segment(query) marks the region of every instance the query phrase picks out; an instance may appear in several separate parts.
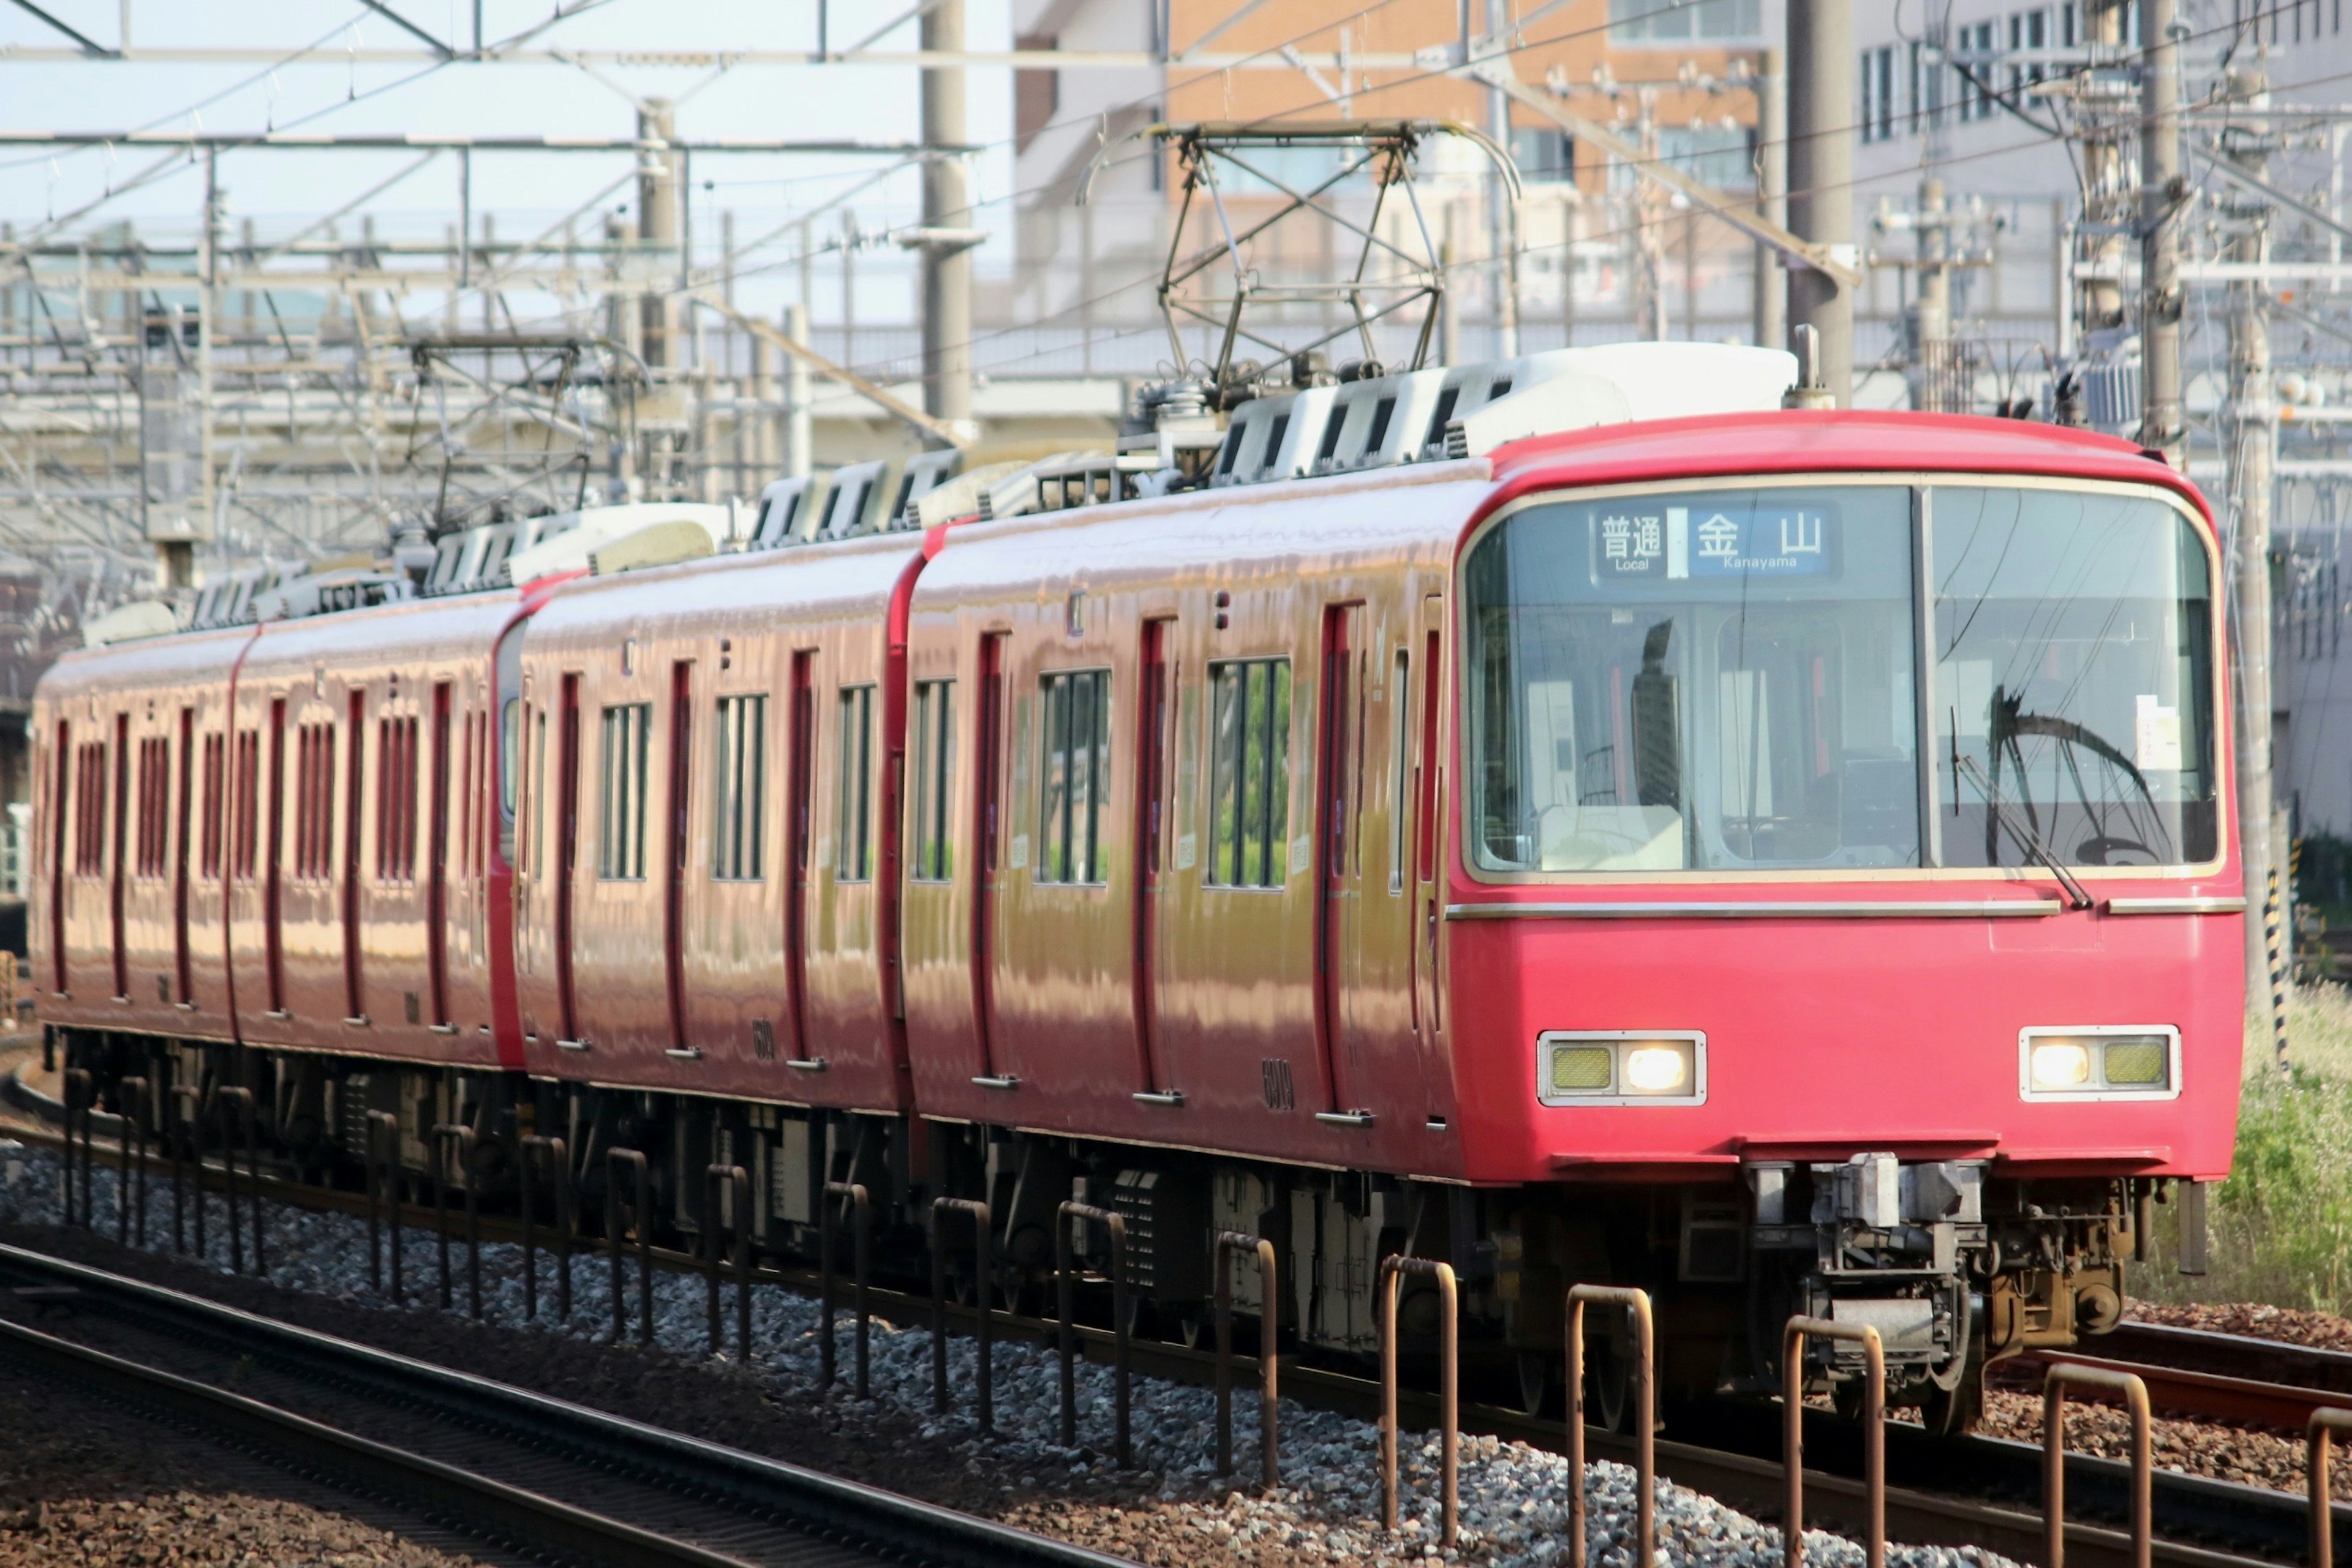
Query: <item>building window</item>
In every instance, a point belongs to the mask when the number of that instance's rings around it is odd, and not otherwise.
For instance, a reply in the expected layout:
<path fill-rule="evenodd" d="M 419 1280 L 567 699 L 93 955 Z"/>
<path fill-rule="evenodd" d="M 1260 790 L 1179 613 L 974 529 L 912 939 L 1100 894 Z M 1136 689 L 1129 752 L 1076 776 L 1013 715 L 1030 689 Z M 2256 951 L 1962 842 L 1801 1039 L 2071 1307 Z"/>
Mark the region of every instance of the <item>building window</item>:
<path fill-rule="evenodd" d="M 763 877 L 765 764 L 764 728 L 767 700 L 763 694 L 721 698 L 717 704 L 713 805 L 714 878 L 724 880 L 756 880 Z"/>
<path fill-rule="evenodd" d="M 1760 0 L 1687 0 L 1681 4 L 1661 4 L 1659 0 L 1609 0 L 1612 41 L 1620 44 L 1654 43 L 1672 44 L 1700 40 L 1749 39 L 1759 37 L 1761 29 Z"/>
<path fill-rule="evenodd" d="M 1747 127 L 1718 124 L 1661 128 L 1658 132 L 1659 162 L 1698 183 L 1718 190 L 1750 189 L 1756 182 L 1753 134 Z M 1641 176 L 1630 163 L 1612 163 L 1608 166 L 1611 189 L 1621 192 L 1633 189 Z"/>
<path fill-rule="evenodd" d="M 1044 732 L 1039 858 L 1035 880 L 1044 883 L 1066 884 L 1095 883 L 1107 879 L 1098 830 L 1108 781 L 1109 670 L 1093 670 L 1050 674 L 1043 679 Z"/>
<path fill-rule="evenodd" d="M 641 880 L 645 874 L 646 798 L 651 703 L 632 703 L 604 708 L 601 725 L 601 810 L 598 869 L 601 879 Z"/>
<path fill-rule="evenodd" d="M 1895 48 L 1889 45 L 1864 50 L 1861 57 L 1860 110 L 1861 141 L 1866 144 L 1889 142 L 1894 139 L 1896 118 L 1895 100 Z"/>
<path fill-rule="evenodd" d="M 913 879 L 945 882 L 953 876 L 950 827 L 954 734 L 951 680 L 916 682 L 910 749 L 913 772 Z"/>
<path fill-rule="evenodd" d="M 2009 51 L 2042 51 L 2050 47 L 2050 14 L 2046 7 L 2010 15 L 2007 24 Z M 2049 73 L 2044 62 L 2035 60 L 2008 66 L 2008 87 L 2012 102 L 2019 99 L 2030 86 L 2042 81 Z"/>
<path fill-rule="evenodd" d="M 1997 47 L 1994 22 L 1989 20 L 1955 28 L 1955 54 L 1959 57 L 1961 81 L 1958 118 L 1964 122 L 1989 121 L 1996 115 L 1998 100 L 1993 90 L 1995 67 L 1992 58 Z"/>
<path fill-rule="evenodd" d="M 1946 106 L 1949 99 L 1948 68 L 1926 45 L 1916 41 L 1909 44 L 1909 125 L 1916 133 L 1943 128 Z"/>
<path fill-rule="evenodd" d="M 1512 129 L 1510 153 L 1523 181 L 1537 183 L 1558 183 L 1573 181 L 1575 173 L 1574 139 L 1554 128 L 1519 126 Z"/>
<path fill-rule="evenodd" d="M 331 878 L 333 837 L 332 809 L 335 740 L 331 724 L 304 724 L 298 730 L 298 752 L 294 874 L 298 880 L 324 881 Z"/>
<path fill-rule="evenodd" d="M 840 745 L 837 804 L 836 879 L 861 883 L 871 877 L 871 820 L 872 727 L 875 687 L 869 685 L 842 689 L 839 694 Z"/>
<path fill-rule="evenodd" d="M 1211 667 L 1213 753 L 1211 789 L 1211 848 L 1205 879 L 1208 885 L 1235 888 L 1276 888 L 1287 880 L 1288 752 L 1291 698 L 1290 668 L 1286 658 L 1218 663 Z"/>

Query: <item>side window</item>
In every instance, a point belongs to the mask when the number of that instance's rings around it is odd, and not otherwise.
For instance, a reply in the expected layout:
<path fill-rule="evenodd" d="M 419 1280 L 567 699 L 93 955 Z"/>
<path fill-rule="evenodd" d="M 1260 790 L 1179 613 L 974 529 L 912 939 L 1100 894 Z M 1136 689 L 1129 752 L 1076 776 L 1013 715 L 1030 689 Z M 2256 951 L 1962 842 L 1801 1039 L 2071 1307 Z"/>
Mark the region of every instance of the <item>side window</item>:
<path fill-rule="evenodd" d="M 1204 881 L 1213 887 L 1276 889 L 1287 879 L 1288 749 L 1291 725 L 1291 676 L 1286 658 L 1219 662 L 1210 667 L 1213 742 L 1210 800 L 1210 848 Z"/>
<path fill-rule="evenodd" d="M 226 778 L 225 734 L 214 733 L 204 737 L 202 779 L 202 824 L 201 872 L 206 879 L 217 879 L 222 875 L 224 858 L 225 794 Z"/>
<path fill-rule="evenodd" d="M 96 875 L 104 871 L 106 778 L 106 743 L 100 742 L 85 743 L 79 748 L 74 793 L 77 802 L 75 865 L 78 874 Z"/>
<path fill-rule="evenodd" d="M 1048 674 L 1042 680 L 1043 732 L 1037 882 L 1061 884 L 1096 883 L 1106 879 L 1106 866 L 1099 841 L 1099 826 L 1108 784 L 1108 731 L 1110 673 L 1106 669 Z"/>
<path fill-rule="evenodd" d="M 377 834 L 375 876 L 380 882 L 407 883 L 414 880 L 417 819 L 417 719 L 413 716 L 379 720 Z"/>
<path fill-rule="evenodd" d="M 604 707 L 601 715 L 601 809 L 598 873 L 603 879 L 642 879 L 645 874 L 646 795 L 651 706 L 648 702 Z"/>
<path fill-rule="evenodd" d="M 950 837 L 950 790 L 953 774 L 953 681 L 940 680 L 917 683 L 914 689 L 913 731 L 910 740 L 913 783 L 912 797 L 914 857 L 910 875 L 916 880 L 946 881 L 953 875 Z"/>
<path fill-rule="evenodd" d="M 332 803 L 335 739 L 331 724 L 303 724 L 298 731 L 295 863 L 294 873 L 298 880 L 323 881 L 331 878 L 333 840 Z"/>
<path fill-rule="evenodd" d="M 715 744 L 713 831 L 714 844 L 713 878 L 729 880 L 756 880 L 763 877 L 766 695 L 724 697 L 718 700 Z"/>
<path fill-rule="evenodd" d="M 874 686 L 845 688 L 839 693 L 839 784 L 836 811 L 835 874 L 840 881 L 865 881 L 871 876 L 871 760 Z"/>
<path fill-rule="evenodd" d="M 236 735 L 233 823 L 234 837 L 232 859 L 236 877 L 252 879 L 257 873 L 259 838 L 259 784 L 260 731 L 248 729 Z"/>
<path fill-rule="evenodd" d="M 141 741 L 138 789 L 140 810 L 136 860 L 137 874 L 143 878 L 162 878 L 166 872 L 170 829 L 169 741 L 160 736 Z"/>

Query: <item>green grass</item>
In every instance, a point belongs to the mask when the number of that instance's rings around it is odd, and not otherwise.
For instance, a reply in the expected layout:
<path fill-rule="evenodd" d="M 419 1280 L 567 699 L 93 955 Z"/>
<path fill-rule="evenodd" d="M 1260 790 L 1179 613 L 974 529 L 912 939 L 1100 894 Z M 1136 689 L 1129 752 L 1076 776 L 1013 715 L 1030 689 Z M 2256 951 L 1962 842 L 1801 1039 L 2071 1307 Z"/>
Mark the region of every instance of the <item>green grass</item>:
<path fill-rule="evenodd" d="M 2131 1272 L 2131 1294 L 2159 1302 L 2249 1301 L 2352 1315 L 2352 994 L 2335 984 L 2298 988 L 2289 1004 L 2289 1072 L 2278 1072 L 2266 1019 L 2250 1023 L 2236 1156 L 2230 1178 L 2212 1194 L 2210 1214 L 2210 1273 L 2199 1279 L 2178 1274 L 2173 1217 L 2159 1207 L 2151 1262 Z"/>

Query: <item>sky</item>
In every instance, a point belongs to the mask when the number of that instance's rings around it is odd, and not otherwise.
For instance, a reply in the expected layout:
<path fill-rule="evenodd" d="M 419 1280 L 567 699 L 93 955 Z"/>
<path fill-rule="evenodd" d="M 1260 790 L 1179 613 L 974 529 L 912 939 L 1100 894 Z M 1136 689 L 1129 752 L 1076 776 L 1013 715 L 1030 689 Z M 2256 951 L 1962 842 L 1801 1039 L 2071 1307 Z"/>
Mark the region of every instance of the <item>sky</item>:
<path fill-rule="evenodd" d="M 918 74 L 912 68 L 674 65 L 653 60 L 583 68 L 560 64 L 365 64 L 352 51 L 424 47 L 392 22 L 352 0 L 37 0 L 43 8 L 105 46 L 117 43 L 127 13 L 133 47 L 239 48 L 264 52 L 275 65 L 23 60 L 14 51 L 70 44 L 28 13 L 0 5 L 0 126 L 12 130 L 401 132 L 633 135 L 633 95 L 677 98 L 682 136 L 913 141 L 919 133 Z M 193 237 L 203 196 L 202 167 L 145 146 L 71 150 L 0 148 L 0 214 L 20 236 L 96 201 L 68 233 L 128 219 L 161 242 Z M 816 40 L 816 0 L 596 0 L 531 40 L 534 46 L 646 52 L 811 48 Z M 691 199 L 698 261 L 716 254 L 720 211 L 734 211 L 739 244 L 790 221 L 897 160 L 869 156 L 705 154 L 694 160 Z M 415 161 L 410 153 L 258 150 L 224 155 L 219 174 L 230 233 L 249 217 L 262 241 L 293 233 Z M 480 153 L 473 160 L 474 210 L 495 215 L 502 239 L 534 236 L 630 170 L 627 154 Z M 1009 227 L 1013 163 L 1009 72 L 980 68 L 968 75 L 969 139 L 986 145 L 971 164 L 981 227 Z M 367 203 L 381 237 L 437 240 L 458 212 L 458 160 L 445 153 Z M 918 175 L 909 166 L 859 195 L 854 205 L 866 228 L 912 222 L 919 204 Z M 860 289 L 861 319 L 906 318 L 908 266 L 895 251 L 873 255 L 871 284 Z M 465 47 L 472 40 L 470 0 L 388 0 L 409 22 Z M 834 0 L 832 43 L 842 47 L 907 7 L 900 0 Z M 485 37 L 496 41 L 547 21 L 553 0 L 483 0 Z M 793 296 L 790 236 L 761 253 L 769 281 L 748 285 L 743 303 L 765 310 Z M 967 45 L 982 50 L 1009 47 L 1008 0 L 967 0 Z M 634 195 L 625 182 L 580 224 L 583 238 Z M 1010 238 L 998 238 L 980 254 L 982 271 L 1011 266 Z M 873 47 L 914 48 L 917 26 L 909 20 Z M 166 165 L 151 182 L 106 198 L 162 159 Z"/>

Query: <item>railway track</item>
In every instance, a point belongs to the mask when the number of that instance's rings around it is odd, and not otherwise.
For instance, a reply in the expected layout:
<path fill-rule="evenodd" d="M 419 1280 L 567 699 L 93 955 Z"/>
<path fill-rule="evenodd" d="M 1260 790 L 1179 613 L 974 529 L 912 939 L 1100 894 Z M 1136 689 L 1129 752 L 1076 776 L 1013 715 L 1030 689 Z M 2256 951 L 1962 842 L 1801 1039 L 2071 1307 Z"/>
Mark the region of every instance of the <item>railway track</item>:
<path fill-rule="evenodd" d="M 2313 1412 L 2323 1407 L 2352 1407 L 2352 1353 L 2214 1331 L 2149 1323 L 2126 1323 L 2099 1341 L 2097 1354 L 2047 1351 L 2019 1358 L 2021 1363 L 2108 1367 L 2135 1373 L 2147 1384 L 2153 1405 L 2158 1412 L 2301 1432 Z"/>
<path fill-rule="evenodd" d="M 0 1246 L 0 1281 L 29 1292 L 46 1312 L 70 1312 L 63 1330 L 0 1320 L 0 1356 L 177 1423 L 190 1423 L 345 1489 L 386 1499 L 499 1545 L 584 1563 L 711 1568 L 745 1564 L 837 1568 L 900 1562 L 946 1568 L 1119 1568 L 1120 1560 L 912 1500 L 18 1248 Z"/>
<path fill-rule="evenodd" d="M 2040 1447 L 1995 1438 L 1941 1439 L 1899 1423 L 1887 1429 L 1885 1518 L 1889 1538 L 1925 1544 L 1977 1545 L 2021 1561 L 2039 1560 L 2042 1545 Z M 2154 1489 L 2155 1561 L 2176 1568 L 2307 1562 L 2308 1513 L 2300 1496 L 2176 1472 L 2158 1471 Z M 1778 1406 L 1711 1400 L 1665 1411 L 1665 1430 L 1675 1436 L 1655 1445 L 1658 1474 L 1759 1517 L 1776 1518 L 1784 1496 Z M 2069 1562 L 2126 1568 L 2134 1561 L 2128 1533 L 2129 1467 L 2118 1461 L 2071 1453 L 2067 1458 Z M 1864 1515 L 1861 1445 L 1853 1426 L 1826 1411 L 1807 1416 L 1808 1525 L 1855 1531 Z M 1374 1380 L 1291 1361 L 1281 1370 L 1283 1393 L 1297 1401 L 1370 1421 L 1377 1415 L 1381 1393 Z M 1460 1429 L 1559 1452 L 1567 1446 L 1560 1424 L 1496 1406 L 1463 1404 Z M 1137 1373 L 1199 1384 L 1214 1378 L 1213 1354 L 1176 1344 L 1138 1340 L 1129 1351 Z M 362 1197 L 264 1178 L 263 1193 L 273 1201 L 363 1214 Z M 919 1322 L 931 1311 L 929 1298 L 877 1285 L 871 1295 L 877 1313 Z M 1052 1320 L 999 1312 L 998 1338 L 1050 1344 L 1057 1328 Z M 1409 1424 L 1434 1427 L 1440 1412 L 1432 1393 L 1408 1387 L 1401 1393 L 1401 1417 Z M 54 1268 L 58 1284 L 97 1271 L 11 1250 L 5 1269 Z M 1079 1350 L 1090 1359 L 1108 1362 L 1115 1343 L 1108 1330 L 1080 1325 Z M 1631 1463 L 1631 1440 L 1598 1431 L 1588 1436 L 1591 1455 Z M 758 1280 L 813 1291 L 814 1271 L 762 1268 Z M 483 1215 L 483 1240 L 519 1241 L 520 1226 Z M 699 1272 L 703 1260 L 681 1252 L 656 1248 L 656 1264 Z M 55 1130 L 17 1122 L 9 1130 L 59 1148 Z M 435 1222 L 430 1207 L 410 1206 L 404 1223 L 428 1231 Z M 2352 1541 L 2352 1507 L 2336 1507 L 2337 1538 Z M 1245 1385 L 1255 1363 L 1237 1357 L 1235 1378 Z M 224 1186 L 227 1173 L 215 1165 L 205 1173 L 209 1187 Z"/>

